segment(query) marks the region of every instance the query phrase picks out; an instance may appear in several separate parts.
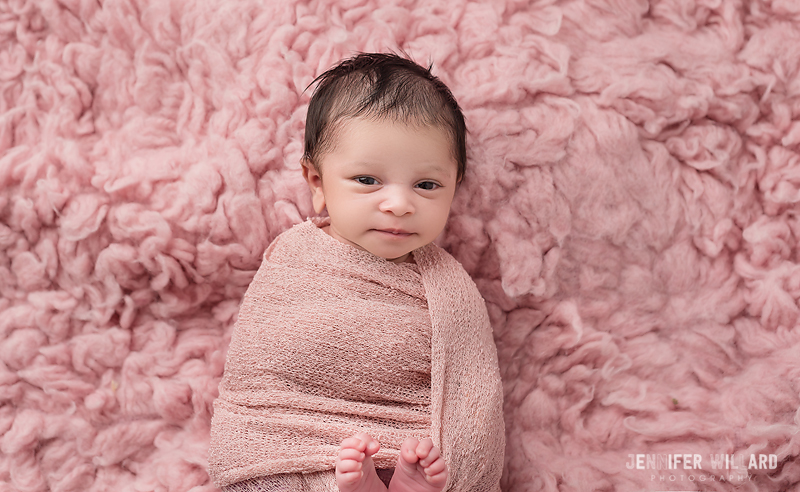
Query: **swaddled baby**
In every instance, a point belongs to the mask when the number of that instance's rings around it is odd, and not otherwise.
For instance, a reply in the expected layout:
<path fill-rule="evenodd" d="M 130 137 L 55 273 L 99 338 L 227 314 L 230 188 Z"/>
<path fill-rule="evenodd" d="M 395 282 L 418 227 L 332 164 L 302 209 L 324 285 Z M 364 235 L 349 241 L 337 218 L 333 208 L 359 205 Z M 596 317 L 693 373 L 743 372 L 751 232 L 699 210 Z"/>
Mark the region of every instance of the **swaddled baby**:
<path fill-rule="evenodd" d="M 241 306 L 214 412 L 208 472 L 224 491 L 299 491 L 386 492 L 437 492 L 442 490 L 486 492 L 498 490 L 503 460 L 502 392 L 494 343 L 483 301 L 463 268 L 433 242 L 445 226 L 454 194 L 464 175 L 466 163 L 466 129 L 461 111 L 447 87 L 426 69 L 397 55 L 363 54 L 344 61 L 320 76 L 307 113 L 303 174 L 310 188 L 315 211 L 329 217 L 312 219 L 285 232 L 271 244 Z"/>

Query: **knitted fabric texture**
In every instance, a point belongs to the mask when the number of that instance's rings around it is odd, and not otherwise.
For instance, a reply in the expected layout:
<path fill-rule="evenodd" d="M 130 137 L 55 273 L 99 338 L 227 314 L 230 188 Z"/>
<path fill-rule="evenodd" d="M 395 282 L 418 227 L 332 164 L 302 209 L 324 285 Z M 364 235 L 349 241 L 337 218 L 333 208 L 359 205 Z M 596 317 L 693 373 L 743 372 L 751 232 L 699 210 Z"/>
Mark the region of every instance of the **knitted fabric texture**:
<path fill-rule="evenodd" d="M 222 488 L 222 492 L 339 492 L 334 470 L 327 470 L 321 472 L 272 475 L 241 481 Z M 376 469 L 377 475 L 388 488 L 394 470 L 386 469 Z"/>
<path fill-rule="evenodd" d="M 373 458 L 377 468 L 394 468 L 402 442 L 409 437 L 432 437 L 450 468 L 446 491 L 499 491 L 505 441 L 502 408 L 502 390 L 494 341 L 484 303 L 471 279 L 456 260 L 434 244 L 413 251 L 416 268 L 390 262 L 335 240 L 319 228 L 327 224 L 325 218 L 303 222 L 278 237 L 265 252 L 264 260 L 244 298 L 231 341 L 219 398 L 215 401 L 208 470 L 218 487 L 262 476 L 289 473 L 311 473 L 333 469 L 341 441 L 359 432 L 367 432 L 381 443 L 381 449 Z"/>
<path fill-rule="evenodd" d="M 234 483 L 221 488 L 222 492 L 340 492 L 336 482 L 334 469 L 320 472 L 283 474 L 258 477 Z"/>

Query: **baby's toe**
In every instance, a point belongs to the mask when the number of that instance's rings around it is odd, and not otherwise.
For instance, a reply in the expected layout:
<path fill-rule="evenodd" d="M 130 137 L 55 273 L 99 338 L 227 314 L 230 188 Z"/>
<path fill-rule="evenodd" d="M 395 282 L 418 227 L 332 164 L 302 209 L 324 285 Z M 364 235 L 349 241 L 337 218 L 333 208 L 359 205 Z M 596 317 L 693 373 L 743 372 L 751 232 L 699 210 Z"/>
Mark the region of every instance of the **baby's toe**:
<path fill-rule="evenodd" d="M 405 440 L 401 446 L 401 458 L 408 463 L 412 464 L 416 463 L 420 459 L 417 453 L 417 449 L 420 444 L 418 440 L 412 437 Z"/>
<path fill-rule="evenodd" d="M 366 454 L 366 456 L 370 456 L 376 453 L 380 449 L 380 444 L 368 434 L 362 432 L 344 440 L 340 445 L 340 449 L 346 449 L 348 448 L 355 449 Z"/>
<path fill-rule="evenodd" d="M 419 459 L 422 466 L 427 466 L 434 461 L 439 457 L 439 450 L 433 444 L 432 439 L 427 438 L 419 442 L 416 448 L 416 453 Z"/>
<path fill-rule="evenodd" d="M 354 449 L 360 452 L 364 452 L 366 448 L 366 443 L 362 439 L 357 436 L 353 436 L 342 441 L 340 445 L 340 450 L 349 449 Z"/>
<path fill-rule="evenodd" d="M 358 483 L 363 477 L 363 473 L 359 470 L 360 471 L 348 472 L 336 472 L 336 481 L 340 488 L 343 486 L 350 486 Z"/>
<path fill-rule="evenodd" d="M 337 464 L 336 470 L 341 473 L 360 472 L 363 466 L 361 461 L 353 460 L 342 460 Z"/>
<path fill-rule="evenodd" d="M 427 465 L 423 465 L 424 467 L 425 474 L 430 477 L 434 477 L 439 474 L 446 470 L 446 465 L 444 459 L 438 459 Z"/>
<path fill-rule="evenodd" d="M 342 448 L 339 453 L 338 457 L 340 461 L 351 461 L 362 462 L 366 457 L 365 453 L 358 450 L 354 448 Z"/>
<path fill-rule="evenodd" d="M 364 446 L 363 450 L 368 457 L 374 454 L 379 450 L 380 446 L 379 442 L 372 437 L 368 434 L 363 432 L 354 436 L 362 441 Z"/>

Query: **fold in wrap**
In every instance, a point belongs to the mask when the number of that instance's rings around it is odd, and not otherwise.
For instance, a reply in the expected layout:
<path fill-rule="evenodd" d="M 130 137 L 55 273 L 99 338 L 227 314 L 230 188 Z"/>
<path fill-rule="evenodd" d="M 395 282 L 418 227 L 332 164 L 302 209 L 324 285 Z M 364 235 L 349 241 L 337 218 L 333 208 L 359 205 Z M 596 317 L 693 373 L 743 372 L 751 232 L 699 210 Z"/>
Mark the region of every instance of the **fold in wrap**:
<path fill-rule="evenodd" d="M 214 405 L 208 472 L 218 487 L 261 476 L 289 473 L 309 473 L 333 469 L 341 440 L 364 431 L 382 443 L 374 459 L 376 468 L 394 468 L 402 442 L 408 437 L 430 437 L 439 448 L 450 470 L 446 491 L 498 492 L 505 446 L 501 385 L 496 350 L 484 302 L 467 273 L 454 258 L 433 243 L 413 251 L 419 273 L 335 240 L 321 229 L 326 219 L 313 219 L 298 225 L 278 237 L 264 253 L 264 259 L 243 300 L 232 337 L 219 396 Z"/>

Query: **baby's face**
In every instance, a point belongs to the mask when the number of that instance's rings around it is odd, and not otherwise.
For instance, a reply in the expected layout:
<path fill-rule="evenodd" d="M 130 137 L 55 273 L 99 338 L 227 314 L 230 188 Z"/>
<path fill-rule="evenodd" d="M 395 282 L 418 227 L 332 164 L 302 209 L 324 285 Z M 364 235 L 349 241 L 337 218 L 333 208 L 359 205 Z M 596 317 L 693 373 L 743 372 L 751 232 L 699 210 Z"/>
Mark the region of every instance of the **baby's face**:
<path fill-rule="evenodd" d="M 432 242 L 444 228 L 456 188 L 457 165 L 452 152 L 452 143 L 447 133 L 435 127 L 417 127 L 391 121 L 356 118 L 343 123 L 332 151 L 325 154 L 321 160 L 321 176 L 310 167 L 304 167 L 304 174 L 310 186 L 315 209 L 319 213 L 326 207 L 332 223 L 327 231 L 334 238 L 388 260 L 398 262 L 406 261 L 411 251 Z"/>

